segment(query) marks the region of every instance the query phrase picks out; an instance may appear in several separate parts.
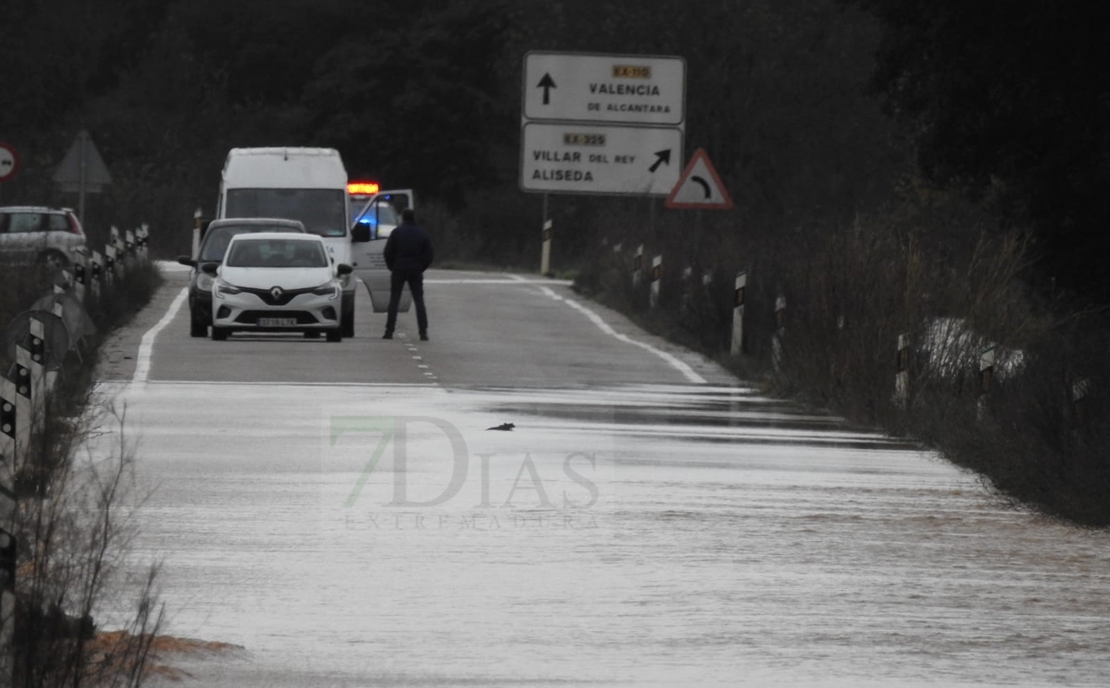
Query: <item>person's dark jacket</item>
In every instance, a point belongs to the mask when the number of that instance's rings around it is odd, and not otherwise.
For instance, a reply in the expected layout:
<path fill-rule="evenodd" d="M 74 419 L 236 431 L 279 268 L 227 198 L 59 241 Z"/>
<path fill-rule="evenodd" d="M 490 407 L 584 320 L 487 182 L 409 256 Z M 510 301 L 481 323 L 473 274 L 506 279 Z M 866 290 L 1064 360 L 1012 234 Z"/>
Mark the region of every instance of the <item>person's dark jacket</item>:
<path fill-rule="evenodd" d="M 403 222 L 390 233 L 383 251 L 384 258 L 389 271 L 424 271 L 431 265 L 433 258 L 433 250 L 429 237 L 419 226 L 410 222 Z"/>

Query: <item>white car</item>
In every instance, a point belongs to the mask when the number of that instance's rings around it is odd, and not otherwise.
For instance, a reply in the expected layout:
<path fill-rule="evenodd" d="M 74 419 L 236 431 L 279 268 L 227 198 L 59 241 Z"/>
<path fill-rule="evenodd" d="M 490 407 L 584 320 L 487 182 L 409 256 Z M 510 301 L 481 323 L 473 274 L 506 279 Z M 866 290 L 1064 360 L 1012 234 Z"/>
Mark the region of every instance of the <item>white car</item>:
<path fill-rule="evenodd" d="M 318 235 L 269 232 L 236 235 L 230 240 L 222 265 L 207 261 L 201 269 L 215 277 L 212 289 L 213 316 L 211 334 L 212 340 L 224 340 L 233 332 L 303 332 L 307 334 L 325 332 L 329 342 L 341 341 L 343 334 L 340 321 L 342 288 L 339 277 L 351 273 L 351 267 L 346 264 L 332 265 L 323 239 Z"/>
<path fill-rule="evenodd" d="M 41 264 L 53 269 L 68 267 L 74 262 L 76 252 L 86 251 L 86 238 L 79 220 L 72 210 L 67 208 L 52 208 L 37 206 L 0 206 L 0 263 L 11 264 Z"/>

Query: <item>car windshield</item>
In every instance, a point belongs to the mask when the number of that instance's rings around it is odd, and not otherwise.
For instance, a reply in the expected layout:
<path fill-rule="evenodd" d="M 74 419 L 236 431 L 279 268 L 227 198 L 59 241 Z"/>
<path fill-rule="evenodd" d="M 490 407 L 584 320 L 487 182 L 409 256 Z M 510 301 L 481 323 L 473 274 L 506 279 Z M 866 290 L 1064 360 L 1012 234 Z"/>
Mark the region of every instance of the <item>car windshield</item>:
<path fill-rule="evenodd" d="M 325 237 L 341 237 L 347 235 L 347 198 L 345 189 L 304 189 L 245 188 L 228 190 L 225 217 L 266 217 L 287 218 L 301 221 L 308 232 Z"/>
<path fill-rule="evenodd" d="M 287 225 L 253 224 L 245 225 L 224 225 L 212 228 L 206 232 L 199 260 L 203 262 L 219 262 L 223 261 L 228 246 L 234 236 L 247 233 L 270 232 L 281 232 L 300 233 L 298 228 Z"/>
<path fill-rule="evenodd" d="M 228 253 L 226 263 L 229 267 L 304 268 L 321 268 L 329 265 L 327 256 L 322 245 L 316 241 L 310 241 L 294 239 L 270 239 L 242 239 L 234 242 Z"/>
<path fill-rule="evenodd" d="M 372 226 L 383 225 L 398 225 L 398 220 L 397 215 L 393 206 L 387 202 L 377 202 L 370 206 L 361 216 L 353 218 L 353 222 L 356 222 Z M 360 200 L 356 198 L 352 198 L 350 203 L 352 214 L 357 215 L 366 203 L 367 199 Z"/>

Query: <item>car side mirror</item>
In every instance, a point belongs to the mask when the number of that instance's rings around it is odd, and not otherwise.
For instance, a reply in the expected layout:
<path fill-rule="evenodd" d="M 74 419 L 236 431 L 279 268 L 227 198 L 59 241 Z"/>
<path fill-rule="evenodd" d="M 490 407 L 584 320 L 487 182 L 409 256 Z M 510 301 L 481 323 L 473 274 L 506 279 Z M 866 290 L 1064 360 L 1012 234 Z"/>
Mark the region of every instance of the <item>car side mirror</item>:
<path fill-rule="evenodd" d="M 184 255 L 179 255 L 176 260 L 179 264 L 192 267 L 197 267 L 197 261 L 188 256 Z"/>
<path fill-rule="evenodd" d="M 338 275 L 345 275 L 350 274 L 354 271 L 351 265 L 345 263 L 341 263 L 336 266 L 336 271 Z"/>
<path fill-rule="evenodd" d="M 213 262 L 206 262 L 200 265 L 201 271 L 207 274 L 212 276 L 216 276 L 219 267 L 219 263 Z"/>

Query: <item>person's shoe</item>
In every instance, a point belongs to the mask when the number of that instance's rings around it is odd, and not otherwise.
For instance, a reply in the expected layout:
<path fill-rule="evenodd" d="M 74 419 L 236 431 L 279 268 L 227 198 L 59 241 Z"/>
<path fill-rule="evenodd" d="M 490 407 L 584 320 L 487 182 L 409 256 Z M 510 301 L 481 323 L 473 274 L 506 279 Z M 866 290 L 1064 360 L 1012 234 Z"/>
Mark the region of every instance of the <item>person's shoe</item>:
<path fill-rule="evenodd" d="M 424 333 L 420 333 L 419 337 L 421 341 L 429 341 L 429 339 L 428 335 L 425 331 Z"/>
<path fill-rule="evenodd" d="M 393 333 L 391 332 L 387 332 L 383 335 L 382 339 L 388 340 L 393 339 Z"/>

